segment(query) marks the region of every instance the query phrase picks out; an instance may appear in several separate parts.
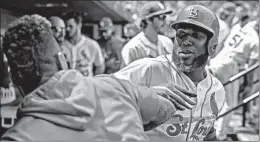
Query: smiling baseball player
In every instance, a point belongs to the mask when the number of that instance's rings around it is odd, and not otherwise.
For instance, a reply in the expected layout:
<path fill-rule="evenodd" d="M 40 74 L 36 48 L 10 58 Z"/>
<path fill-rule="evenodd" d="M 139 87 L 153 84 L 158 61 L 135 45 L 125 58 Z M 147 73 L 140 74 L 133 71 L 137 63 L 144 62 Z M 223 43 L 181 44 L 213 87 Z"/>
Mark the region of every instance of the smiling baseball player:
<path fill-rule="evenodd" d="M 197 94 L 197 97 L 193 98 L 196 104 L 191 110 L 187 109 L 182 111 L 178 111 L 169 121 L 151 131 L 147 131 L 147 134 L 151 140 L 159 141 L 163 139 L 177 141 L 191 141 L 216 140 L 216 136 L 214 127 L 214 123 L 221 109 L 225 102 L 225 91 L 220 81 L 212 75 L 206 67 L 205 68 L 208 58 L 214 54 L 218 42 L 219 28 L 219 23 L 215 14 L 205 7 L 198 5 L 190 5 L 180 11 L 175 22 L 170 26 L 176 30 L 175 47 L 171 55 L 165 55 L 154 58 L 146 58 L 133 62 L 114 75 L 119 78 L 129 80 L 134 83 L 148 87 L 171 82 L 191 91 Z"/>

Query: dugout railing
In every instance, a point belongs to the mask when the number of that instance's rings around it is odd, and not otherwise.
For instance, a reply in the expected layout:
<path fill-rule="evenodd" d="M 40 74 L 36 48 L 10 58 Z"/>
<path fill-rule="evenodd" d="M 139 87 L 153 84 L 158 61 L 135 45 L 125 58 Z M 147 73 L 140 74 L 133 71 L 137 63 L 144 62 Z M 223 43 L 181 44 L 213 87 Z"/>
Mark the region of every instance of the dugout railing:
<path fill-rule="evenodd" d="M 253 94 L 246 98 L 240 103 L 236 106 L 230 109 L 217 117 L 217 119 L 218 119 L 232 112 L 241 107 L 243 107 L 242 118 L 242 124 L 243 128 L 245 126 L 246 118 L 246 114 L 247 104 L 252 101 L 259 97 L 259 90 L 258 92 Z M 243 77 L 249 73 L 253 71 L 259 67 L 259 62 L 255 64 L 248 68 L 243 71 L 242 71 L 235 75 L 230 78 L 229 79 L 226 83 L 223 83 L 223 86 L 225 86 L 233 82 L 238 79 L 241 79 L 239 78 Z M 254 81 L 254 84 L 258 82 L 259 82 L 259 77 L 258 79 Z"/>

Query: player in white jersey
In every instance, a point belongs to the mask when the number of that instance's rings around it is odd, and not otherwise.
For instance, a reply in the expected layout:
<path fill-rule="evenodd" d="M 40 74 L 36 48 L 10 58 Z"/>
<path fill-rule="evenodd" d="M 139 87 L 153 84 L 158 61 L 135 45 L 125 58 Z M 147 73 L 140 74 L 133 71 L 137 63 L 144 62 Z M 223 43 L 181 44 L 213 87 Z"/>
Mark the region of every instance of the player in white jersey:
<path fill-rule="evenodd" d="M 229 78 L 236 74 L 240 71 L 245 69 L 246 67 L 254 65 L 258 61 L 259 53 L 259 37 L 257 32 L 253 27 L 258 23 L 255 21 L 250 22 L 244 26 L 241 26 L 241 23 L 236 24 L 231 30 L 230 34 L 227 38 L 224 44 L 223 48 L 217 56 L 210 61 L 210 67 L 218 79 L 223 83 L 227 82 Z M 226 85 L 225 88 L 227 96 L 227 104 L 226 109 L 234 107 L 238 104 L 238 98 L 240 82 L 238 79 L 230 84 Z M 218 121 L 217 126 L 218 127 L 217 132 L 219 139 L 225 139 L 228 130 L 227 127 L 231 119 L 233 113 L 231 113 Z M 246 76 L 246 80 L 248 84 L 245 88 L 244 93 L 250 94 L 253 84 L 253 72 Z"/>
<path fill-rule="evenodd" d="M 215 55 L 223 48 L 223 45 L 225 40 L 229 34 L 232 27 L 232 22 L 235 16 L 236 10 L 236 5 L 234 3 L 230 2 L 225 2 L 219 9 L 217 12 L 219 14 L 217 14 L 219 19 L 220 27 L 219 37 L 218 40 L 219 42 L 216 50 Z"/>
<path fill-rule="evenodd" d="M 171 52 L 173 48 L 173 44 L 170 38 L 167 37 L 163 35 L 162 34 L 161 30 L 165 24 L 166 13 L 167 14 L 169 14 L 173 12 L 169 10 L 165 10 L 165 8 L 162 3 L 155 1 L 151 1 L 153 2 L 147 2 L 143 7 L 140 13 L 140 16 L 142 20 L 141 23 L 142 32 L 141 32 L 131 39 L 123 48 L 121 53 L 124 61 L 125 65 L 127 65 L 135 60 L 147 57 L 152 57 L 154 58 L 160 55 L 166 54 L 165 53 L 165 51 L 170 52 Z"/>
<path fill-rule="evenodd" d="M 205 67 L 209 56 L 214 54 L 218 42 L 219 28 L 219 23 L 215 14 L 205 7 L 198 5 L 190 5 L 180 11 L 175 22 L 170 26 L 176 30 L 176 37 L 174 42 L 177 46 L 173 50 L 172 55 L 165 55 L 155 58 L 146 58 L 133 62 L 115 74 L 116 77 L 123 79 L 129 80 L 134 83 L 148 87 L 171 82 L 191 91 L 197 94 L 197 97 L 192 98 L 196 101 L 196 106 L 194 106 L 192 110 L 187 109 L 183 111 L 177 111 L 177 114 L 164 124 L 152 130 L 147 132 L 147 134 L 151 140 L 158 141 L 162 140 L 181 141 L 191 141 L 214 140 L 215 138 L 214 122 L 225 102 L 225 92 L 221 82 L 212 75 Z"/>

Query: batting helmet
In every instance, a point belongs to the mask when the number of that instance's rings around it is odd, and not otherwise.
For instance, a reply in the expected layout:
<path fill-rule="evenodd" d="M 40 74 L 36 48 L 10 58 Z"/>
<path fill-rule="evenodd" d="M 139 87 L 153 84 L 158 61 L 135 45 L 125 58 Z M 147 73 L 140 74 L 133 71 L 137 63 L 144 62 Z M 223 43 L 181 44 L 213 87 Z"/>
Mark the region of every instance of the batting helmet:
<path fill-rule="evenodd" d="M 200 27 L 204 29 L 210 33 L 210 38 L 208 44 L 208 52 L 211 57 L 214 53 L 216 49 L 216 46 L 218 42 L 219 30 L 219 22 L 217 17 L 212 11 L 205 7 L 200 5 L 189 5 L 180 11 L 180 12 L 177 16 L 176 21 L 169 26 L 176 30 L 178 24 L 189 24 L 194 25 Z"/>

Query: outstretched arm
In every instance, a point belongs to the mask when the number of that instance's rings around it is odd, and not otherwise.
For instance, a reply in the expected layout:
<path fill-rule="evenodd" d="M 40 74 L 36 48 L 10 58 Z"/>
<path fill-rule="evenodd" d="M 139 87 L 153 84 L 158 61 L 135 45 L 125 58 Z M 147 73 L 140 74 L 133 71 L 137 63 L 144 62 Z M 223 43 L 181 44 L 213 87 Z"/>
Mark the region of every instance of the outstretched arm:
<path fill-rule="evenodd" d="M 164 85 L 152 88 L 140 87 L 136 87 L 137 101 L 140 108 L 140 112 L 143 120 L 145 132 L 156 127 L 162 124 L 168 120 L 175 114 L 177 110 L 191 109 L 193 104 L 194 106 L 195 104 L 188 96 L 194 97 L 196 95 L 181 88 L 175 85 L 171 84 L 166 84 L 168 85 Z"/>

